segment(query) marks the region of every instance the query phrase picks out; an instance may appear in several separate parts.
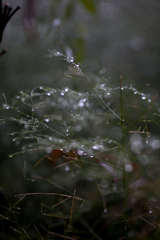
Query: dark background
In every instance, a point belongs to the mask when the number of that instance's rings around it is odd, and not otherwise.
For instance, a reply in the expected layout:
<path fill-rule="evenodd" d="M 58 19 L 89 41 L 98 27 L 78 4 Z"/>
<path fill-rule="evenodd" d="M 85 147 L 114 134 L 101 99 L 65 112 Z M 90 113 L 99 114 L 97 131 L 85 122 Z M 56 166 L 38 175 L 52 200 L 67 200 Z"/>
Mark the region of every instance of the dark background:
<path fill-rule="evenodd" d="M 60 81 L 60 76 L 64 73 L 62 67 L 58 68 L 58 63 L 57 59 L 48 59 L 43 56 L 47 53 L 47 49 L 55 49 L 74 56 L 79 61 L 86 65 L 92 64 L 88 71 L 99 71 L 104 68 L 108 77 L 113 77 L 110 83 L 117 84 L 121 73 L 124 79 L 124 84 L 132 84 L 136 87 L 150 82 L 150 90 L 154 88 L 154 92 L 158 92 L 160 70 L 159 66 L 160 62 L 159 19 L 160 4 L 158 0 L 141 2 L 137 1 L 120 1 L 116 0 L 110 1 L 93 1 L 93 9 L 88 9 L 83 5 L 81 1 L 51 1 L 42 1 L 40 2 L 32 0 L 28 10 L 27 5 L 30 1 L 14 1 L 10 0 L 10 5 L 14 7 L 20 5 L 21 9 L 13 18 L 6 27 L 1 47 L 9 49 L 7 55 L 0 59 L 1 63 L 0 69 L 1 77 L 0 87 L 1 89 L 1 98 L 3 92 L 10 97 L 15 93 L 23 89 L 31 89 L 37 85 L 54 85 Z"/>

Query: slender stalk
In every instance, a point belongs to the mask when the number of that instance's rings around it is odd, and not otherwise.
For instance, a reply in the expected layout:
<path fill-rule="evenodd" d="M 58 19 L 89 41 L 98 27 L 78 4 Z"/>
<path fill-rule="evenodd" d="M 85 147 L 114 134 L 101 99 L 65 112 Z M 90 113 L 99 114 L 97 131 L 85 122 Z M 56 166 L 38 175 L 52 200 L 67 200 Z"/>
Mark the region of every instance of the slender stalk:
<path fill-rule="evenodd" d="M 124 123 L 123 108 L 123 92 L 122 79 L 122 75 L 120 75 L 120 104 L 121 118 L 121 123 L 122 137 L 122 149 L 124 153 Z"/>
<path fill-rule="evenodd" d="M 122 144 L 121 149 L 123 153 L 122 158 L 123 156 L 123 179 L 124 195 L 124 210 L 125 224 L 124 229 L 125 227 L 125 239 L 127 240 L 127 223 L 126 218 L 127 220 L 126 204 L 126 199 L 127 195 L 126 188 L 126 176 L 125 167 L 124 150 L 124 123 L 123 106 L 123 90 L 122 79 L 122 75 L 120 75 L 120 102 L 121 118 L 121 122 L 122 138 Z"/>

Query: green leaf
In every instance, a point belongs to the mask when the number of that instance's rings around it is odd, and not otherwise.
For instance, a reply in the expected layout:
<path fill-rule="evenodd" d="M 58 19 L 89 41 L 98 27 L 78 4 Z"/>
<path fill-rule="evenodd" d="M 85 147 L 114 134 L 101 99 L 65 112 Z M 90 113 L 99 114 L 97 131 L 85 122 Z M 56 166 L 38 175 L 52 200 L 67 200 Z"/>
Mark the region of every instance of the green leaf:
<path fill-rule="evenodd" d="M 95 13 L 96 12 L 96 8 L 94 3 L 93 0 L 80 0 L 83 5 L 85 8 L 87 10 L 92 13 Z"/>

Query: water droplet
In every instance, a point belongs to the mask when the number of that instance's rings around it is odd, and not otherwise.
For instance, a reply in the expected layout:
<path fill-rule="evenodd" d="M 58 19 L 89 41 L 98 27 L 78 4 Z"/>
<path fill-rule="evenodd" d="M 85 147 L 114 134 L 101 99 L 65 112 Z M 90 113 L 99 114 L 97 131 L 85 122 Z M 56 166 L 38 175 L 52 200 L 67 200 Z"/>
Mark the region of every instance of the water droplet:
<path fill-rule="evenodd" d="M 103 211 L 105 214 L 107 211 L 106 207 Z"/>
<path fill-rule="evenodd" d="M 80 70 L 79 65 L 79 64 L 74 65 L 76 66 L 78 70 Z"/>
<path fill-rule="evenodd" d="M 36 109 L 32 108 L 32 112 L 36 111 L 34 110 Z"/>
<path fill-rule="evenodd" d="M 57 53 L 55 50 L 54 55 L 57 56 L 61 56 L 61 53 L 57 51 Z"/>
<path fill-rule="evenodd" d="M 147 98 L 144 96 L 142 96 L 142 100 L 145 100 Z"/>
<path fill-rule="evenodd" d="M 64 96 L 65 93 L 63 92 L 61 92 L 61 96 Z"/>
<path fill-rule="evenodd" d="M 48 91 L 47 96 L 51 96 L 51 93 L 49 92 Z"/>
<path fill-rule="evenodd" d="M 65 169 L 65 171 L 69 171 L 70 169 L 70 167 L 66 166 Z"/>
<path fill-rule="evenodd" d="M 81 99 L 78 104 L 80 107 L 84 107 L 84 102 L 87 100 L 85 99 Z"/>
<path fill-rule="evenodd" d="M 69 90 L 69 88 L 67 86 L 65 89 L 65 92 L 68 92 Z"/>
<path fill-rule="evenodd" d="M 49 154 L 51 153 L 53 149 L 51 148 L 53 147 L 47 147 L 46 149 L 46 153 Z"/>
<path fill-rule="evenodd" d="M 3 104 L 3 109 L 8 109 L 6 110 L 10 109 L 10 106 L 8 104 Z"/>
<path fill-rule="evenodd" d="M 45 122 L 48 122 L 51 121 L 47 118 L 46 117 Z"/>
<path fill-rule="evenodd" d="M 100 84 L 99 87 L 101 90 L 106 90 L 105 85 L 106 84 Z"/>
<path fill-rule="evenodd" d="M 99 144 L 95 145 L 92 147 L 94 150 L 100 150 L 101 149 L 102 151 L 103 147 L 103 146 Z"/>
<path fill-rule="evenodd" d="M 149 213 L 152 213 L 152 210 L 149 210 Z"/>
<path fill-rule="evenodd" d="M 85 151 L 79 150 L 77 150 L 77 153 L 79 156 L 83 156 L 84 152 Z"/>
<path fill-rule="evenodd" d="M 49 137 L 49 140 L 52 141 L 52 137 Z"/>
<path fill-rule="evenodd" d="M 125 169 L 126 172 L 132 172 L 133 168 L 131 164 L 126 164 Z"/>

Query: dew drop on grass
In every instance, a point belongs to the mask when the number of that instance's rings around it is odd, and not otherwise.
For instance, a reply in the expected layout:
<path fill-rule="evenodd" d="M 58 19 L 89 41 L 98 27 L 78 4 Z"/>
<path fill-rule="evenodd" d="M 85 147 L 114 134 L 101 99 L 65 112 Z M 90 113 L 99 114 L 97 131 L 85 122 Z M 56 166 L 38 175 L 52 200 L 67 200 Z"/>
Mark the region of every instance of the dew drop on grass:
<path fill-rule="evenodd" d="M 45 122 L 48 122 L 51 121 L 47 118 L 46 117 Z"/>
<path fill-rule="evenodd" d="M 145 100 L 147 98 L 144 96 L 142 96 L 142 100 Z"/>
<path fill-rule="evenodd" d="M 107 211 L 106 207 L 103 211 L 105 214 Z"/>
<path fill-rule="evenodd" d="M 48 91 L 47 96 L 51 96 L 51 93 L 49 92 Z"/>
<path fill-rule="evenodd" d="M 85 155 L 84 154 L 84 151 L 80 150 L 77 150 L 77 154 L 81 156 Z"/>
<path fill-rule="evenodd" d="M 61 55 L 60 52 L 55 52 L 54 55 L 57 56 Z"/>
<path fill-rule="evenodd" d="M 71 57 L 70 62 L 73 63 L 74 61 L 73 57 L 72 59 Z"/>
<path fill-rule="evenodd" d="M 7 109 L 6 110 L 10 109 L 10 106 L 7 104 L 3 104 L 3 109 Z"/>
<path fill-rule="evenodd" d="M 95 150 L 102 150 L 103 148 L 104 147 L 100 144 L 96 144 L 98 145 L 94 145 L 92 148 Z"/>
<path fill-rule="evenodd" d="M 65 92 L 68 92 L 69 90 L 69 88 L 67 86 L 65 89 Z"/>

